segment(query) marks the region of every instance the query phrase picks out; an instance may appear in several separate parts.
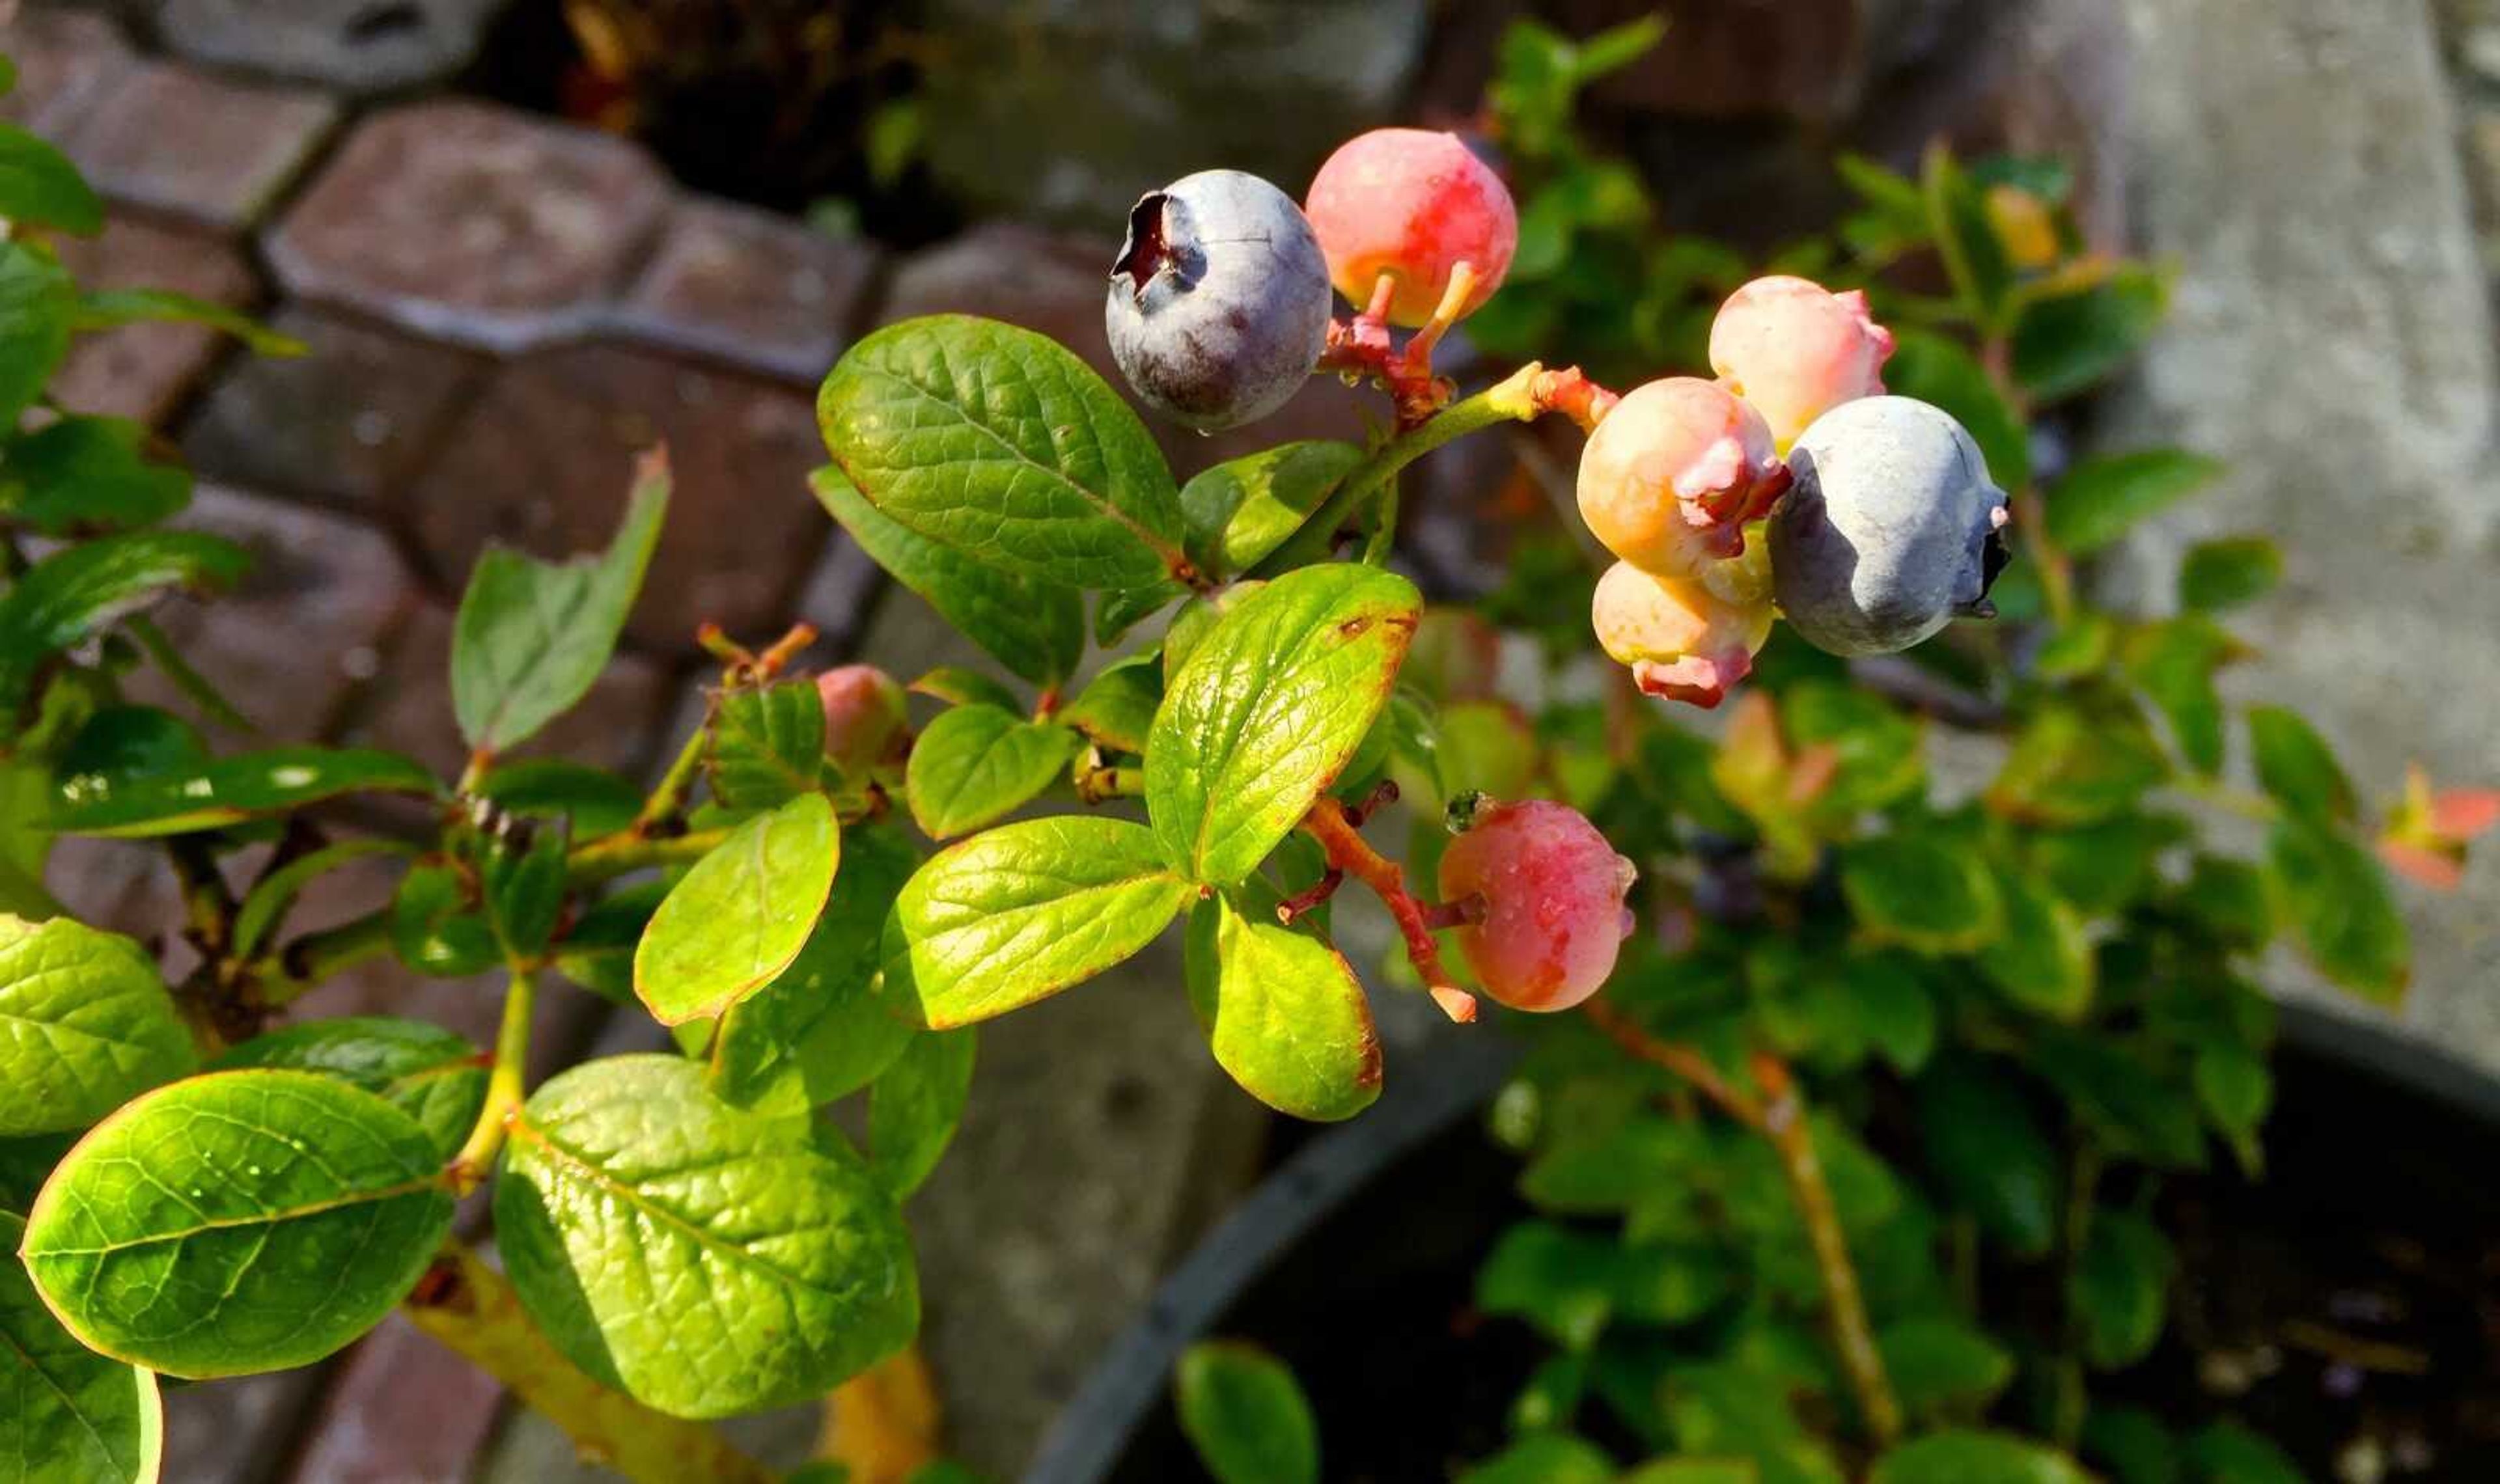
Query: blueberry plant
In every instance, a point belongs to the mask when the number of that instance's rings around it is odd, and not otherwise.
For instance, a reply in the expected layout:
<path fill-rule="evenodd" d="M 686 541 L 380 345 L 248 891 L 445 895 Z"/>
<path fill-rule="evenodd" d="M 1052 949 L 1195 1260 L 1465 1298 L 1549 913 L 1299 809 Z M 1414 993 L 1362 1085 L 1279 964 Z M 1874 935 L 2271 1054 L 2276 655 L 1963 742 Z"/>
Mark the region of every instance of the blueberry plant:
<path fill-rule="evenodd" d="M 1388 129 L 1349 142 L 1296 200 L 1236 171 L 1195 174 L 1139 201 L 1106 278 L 1105 320 L 1118 367 L 1149 409 L 1200 430 L 1253 422 L 1319 371 L 1380 386 L 1389 419 L 1369 443 L 1292 442 L 1177 482 L 1131 406 L 1070 351 L 1026 329 L 960 315 L 908 320 L 864 338 L 824 381 L 816 498 L 858 544 L 996 662 L 915 679 L 944 709 L 913 735 L 897 681 L 868 667 L 796 674 L 804 628 L 753 648 L 713 631 L 710 705 L 654 785 L 513 751 L 584 696 L 611 652 L 658 536 L 671 486 L 663 455 L 641 464 L 608 551 L 560 565 L 490 551 L 472 574 L 455 621 L 450 695 L 472 756 L 454 779 L 388 751 L 288 746 L 215 757 L 184 715 L 124 698 L 135 666 L 162 670 L 204 714 L 226 709 L 146 620 L 155 598 L 232 582 L 240 551 L 167 525 L 188 489 L 131 428 L 51 409 L 40 390 L 79 329 L 201 309 L 162 296 L 79 295 L 42 237 L 96 226 L 94 202 L 56 152 L 0 130 L 0 386 L 18 431 L 0 445 L 0 1217 L 17 1260 L 0 1273 L 0 1457 L 46 1480 L 158 1477 L 158 1376 L 207 1380 L 316 1363 L 398 1309 L 634 1478 L 763 1479 L 706 1421 L 819 1397 L 906 1390 L 921 1293 L 903 1207 L 945 1151 L 971 1090 L 978 1024 L 1084 982 L 1183 923 L 1187 987 L 1216 1062 L 1254 1098 L 1306 1120 L 1360 1114 L 1384 1077 L 1368 989 L 1331 931 L 1349 879 L 1387 908 L 1401 948 L 1382 973 L 1470 1021 L 1483 995 L 1550 1027 L 1496 1118 L 1554 1217 L 1512 1232 L 1485 1268 L 1481 1305 L 1530 1319 L 1563 1349 L 1521 1403 L 1522 1441 L 1489 1478 L 1612 1478 L 1619 1465 L 1569 1430 L 1600 1403 L 1686 1484 L 1712 1459 L 1766 1478 L 2062 1478 L 2064 1449 L 2140 1444 L 2153 1421 L 2090 1408 L 2087 1372 L 2139 1355 L 2159 1326 L 2160 1233 L 2103 1190 L 2203 1156 L 2209 1131 L 2253 1160 L 2268 1016 L 2244 969 L 2283 920 L 2333 976 L 2382 995 L 2402 983 L 2402 941 L 2349 782 L 2291 712 L 2245 711 L 2261 794 L 2219 780 L 2230 721 L 2212 676 L 2241 651 L 2213 614 L 2264 589 L 2274 558 L 2250 543 L 2199 548 L 2176 618 L 2102 614 L 2085 603 L 2073 561 L 2210 471 L 2182 453 L 2126 454 L 2036 479 L 2023 415 L 2107 374 L 2159 295 L 2146 269 L 2075 257 L 2051 171 L 1966 173 L 1940 153 L 1918 183 L 1867 170 L 1851 274 L 1934 252 L 1954 293 L 1895 301 L 1916 331 L 1883 329 L 1866 296 L 1783 274 L 1739 285 L 1708 320 L 1712 379 L 1666 377 L 1623 394 L 1533 360 L 1465 397 L 1432 370 L 1435 347 L 1523 267 L 1553 282 L 1581 227 L 1539 187 L 1520 214 L 1501 177 L 1451 135 Z M 1612 564 L 1593 585 L 1544 581 L 1501 605 L 1565 669 L 1609 654 L 1605 705 L 1527 717 L 1491 697 L 1484 629 L 1426 606 L 1392 564 L 1400 471 L 1453 439 L 1554 416 L 1591 432 L 1572 503 Z M 171 984 L 143 945 L 63 915 L 44 881 L 55 839 L 153 841 L 180 882 L 194 968 Z M 402 1019 L 284 1020 L 324 978 L 380 955 L 446 978 L 501 973 L 503 1024 L 492 1048 Z M 571 983 L 670 1027 L 676 1052 L 599 1058 L 526 1084 L 534 1006 Z M 2036 1347 L 1976 1303 L 1979 1247 L 2067 1272 L 2067 1314 Z M 2010 743 L 1977 803 L 1927 786 L 1919 706 L 1983 715 Z M 378 853 L 405 862 L 389 907 L 345 924 L 290 933 L 290 910 L 324 874 Z M 1609 54 L 1529 33 L 1503 106 L 1524 124 Z M 2422 790 L 2392 827 L 2414 861 L 2455 864 L 2477 799 Z M 431 806 L 422 840 L 343 834 L 326 804 L 377 792 Z M 1847 676 L 1993 606 L 2015 622 L 1927 644 L 1907 705 Z M 2180 796 L 2259 815 L 2270 842 L 2254 862 L 2205 848 Z M 2037 1441 L 1974 1429 L 2021 1368 Z M 1717 747 L 1671 719 L 1748 685 Z M 1875 1152 L 1900 1095 L 1925 1136 L 1915 1158 Z M 1598 169 L 1552 130 L 1520 171 Z M 489 1189 L 493 1263 L 457 1220 L 462 1197 Z M 1381 810 L 1403 796 L 1409 840 L 1392 855 Z M 2014 538 L 2037 577 L 1995 588 Z M 856 1141 L 821 1110 L 857 1099 Z M 864 1479 L 917 1464 L 849 1456 Z"/>
<path fill-rule="evenodd" d="M 2383 867 L 2436 889 L 2454 885 L 2500 795 L 2408 779 L 2401 798 L 2373 812 L 2318 732 L 2287 708 L 2226 700 L 2224 671 L 2253 653 L 2225 619 L 2274 587 L 2284 557 L 2261 538 L 2229 536 L 2188 548 L 2163 613 L 2116 612 L 2091 602 L 2089 562 L 2130 527 L 2220 473 L 2175 448 L 2070 456 L 2081 405 L 2157 323 L 2167 289 L 2159 268 L 2087 251 L 2054 162 L 1927 155 L 1917 179 L 1844 158 L 1859 205 L 1829 239 L 1784 247 L 1780 263 L 1857 289 L 1835 295 L 1789 272 L 1754 280 L 1728 248 L 1654 229 L 1638 181 L 1569 129 L 1576 88 L 1658 39 L 1645 25 L 1577 43 L 1526 24 L 1510 33 L 1488 121 L 1521 190 L 1522 246 L 1478 338 L 1497 346 L 1585 331 L 1604 366 L 1705 358 L 1717 379 L 1668 379 L 1629 391 L 1589 437 L 1569 501 L 1612 565 L 1598 575 L 1567 529 L 1523 536 L 1510 584 L 1484 606 L 1540 656 L 1544 682 L 1497 693 L 1487 679 L 1504 636 L 1475 613 L 1428 614 L 1404 681 L 1468 785 L 1577 807 L 1637 872 L 1640 927 L 1583 1013 L 1533 1020 L 1527 1057 L 1487 1118 L 1534 1214 L 1504 1231 L 1475 1273 L 1472 1309 L 1551 1343 L 1508 1411 L 1509 1445 L 1459 1472 L 1464 1484 L 2288 1484 L 2304 1475 L 2276 1446 L 2206 1398 L 2148 1410 L 2124 1374 L 2165 1342 L 2179 1260 L 2162 1227 L 2164 1181 L 2219 1159 L 2260 1171 L 2275 1014 L 2255 976 L 2286 941 L 2337 986 L 2383 1005 L 2402 996 L 2409 951 Z M 1289 1370 L 1248 1345 L 1197 1346 L 1174 1377 L 1179 1418 L 1212 1474 L 1228 1483 L 1316 1479 L 1327 1443 Z M 1576 696 L 1593 593 L 1598 641 L 1647 690 L 1696 700 L 1754 671 L 1713 741 L 1614 691 L 1525 708 L 1515 695 Z M 1425 820 L 1414 848 L 1449 869 L 1475 838 Z M 1786 625 L 1730 616 L 1766 590 Z M 1936 732 L 1955 737 L 1951 768 L 1926 756 Z M 2235 753 L 2257 786 L 2225 779 Z"/>

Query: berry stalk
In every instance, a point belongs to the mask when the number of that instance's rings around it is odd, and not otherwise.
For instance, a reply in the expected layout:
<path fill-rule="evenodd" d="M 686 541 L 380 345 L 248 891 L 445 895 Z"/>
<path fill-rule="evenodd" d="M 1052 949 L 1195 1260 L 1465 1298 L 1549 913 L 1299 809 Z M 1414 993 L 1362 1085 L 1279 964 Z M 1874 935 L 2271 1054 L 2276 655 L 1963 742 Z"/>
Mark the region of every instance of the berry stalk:
<path fill-rule="evenodd" d="M 1455 1021 L 1465 1023 L 1476 1019 L 1477 1007 L 1473 997 L 1455 985 L 1441 959 L 1431 922 L 1431 909 L 1405 889 L 1402 869 L 1370 846 L 1336 799 L 1324 795 L 1303 819 L 1302 828 L 1321 845 L 1332 871 L 1364 881 L 1386 905 L 1405 940 L 1408 957 L 1437 1005 Z"/>

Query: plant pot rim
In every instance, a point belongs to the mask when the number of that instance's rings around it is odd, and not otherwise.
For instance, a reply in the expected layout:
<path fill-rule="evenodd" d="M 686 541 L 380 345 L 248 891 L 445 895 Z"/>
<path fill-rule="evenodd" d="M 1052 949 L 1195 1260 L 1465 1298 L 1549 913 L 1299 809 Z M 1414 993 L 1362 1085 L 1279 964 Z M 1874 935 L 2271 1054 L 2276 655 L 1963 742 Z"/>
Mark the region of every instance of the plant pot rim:
<path fill-rule="evenodd" d="M 1176 1361 L 1275 1260 L 1390 1165 L 1476 1109 L 1498 1090 L 1518 1058 L 1518 1043 L 1497 1033 L 1435 1047 L 1431 1074 L 1398 1085 L 1353 1122 L 1314 1138 L 1260 1182 L 1158 1287 L 1142 1312 L 1112 1343 L 1047 1434 L 1022 1484 L 1099 1484 L 1111 1473 L 1153 1408 L 1164 1403 Z M 2298 1002 L 2279 1002 L 2282 1044 L 2418 1094 L 2486 1127 L 2500 1130 L 2500 1077 L 2387 1024 Z"/>

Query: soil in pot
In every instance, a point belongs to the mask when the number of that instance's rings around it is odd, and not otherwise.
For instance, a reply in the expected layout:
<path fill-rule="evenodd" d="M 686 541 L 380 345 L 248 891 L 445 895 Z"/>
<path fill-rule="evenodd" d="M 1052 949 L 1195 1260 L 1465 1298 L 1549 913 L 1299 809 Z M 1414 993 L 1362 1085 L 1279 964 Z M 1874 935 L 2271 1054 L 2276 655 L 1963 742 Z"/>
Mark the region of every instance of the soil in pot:
<path fill-rule="evenodd" d="M 2278 1103 L 2266 1136 L 2270 1172 L 2254 1182 L 2225 1169 L 2173 1180 L 2160 1213 L 2181 1256 L 2166 1339 L 2146 1364 L 2096 1384 L 2100 1400 L 2143 1403 L 2183 1426 L 2227 1415 L 2280 1442 L 2313 1480 L 2485 1483 L 2500 1478 L 2500 1129 L 2438 1099 L 2312 1052 L 2287 1048 L 2277 1064 Z M 1468 1118 L 1428 1140 L 1285 1252 L 1231 1307 L 1213 1333 L 1259 1341 L 1290 1363 L 1314 1400 L 1331 1484 L 1406 1484 L 1443 1478 L 1502 1445 L 1508 1405 L 1549 1348 L 1519 1323 L 1478 1317 L 1467 1304 L 1475 1267 L 1505 1225 L 1530 1213 L 1511 1188 L 1518 1167 Z M 1167 1403 L 1149 1415 L 1111 1477 L 1118 1484 L 1156 1484 L 1203 1477 Z M 1598 1402 L 1582 1414 L 1582 1431 L 1611 1443 Z"/>

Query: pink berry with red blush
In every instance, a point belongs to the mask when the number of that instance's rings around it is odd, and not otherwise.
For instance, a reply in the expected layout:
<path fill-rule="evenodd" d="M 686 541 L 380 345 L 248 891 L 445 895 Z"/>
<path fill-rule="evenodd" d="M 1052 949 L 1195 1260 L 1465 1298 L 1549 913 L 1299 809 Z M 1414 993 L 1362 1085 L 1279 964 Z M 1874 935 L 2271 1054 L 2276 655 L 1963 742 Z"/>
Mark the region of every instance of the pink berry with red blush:
<path fill-rule="evenodd" d="M 893 761 L 907 723 L 905 689 L 889 675 L 872 665 L 853 664 L 823 672 L 816 678 L 816 688 L 825 714 L 824 752 L 846 775 L 856 776 L 882 763 Z"/>
<path fill-rule="evenodd" d="M 1893 336 L 1873 320 L 1862 291 L 1836 293 L 1802 278 L 1773 275 L 1747 282 L 1726 301 L 1714 321 L 1709 343 L 1710 365 L 1728 388 L 1759 410 L 1781 449 L 1789 446 L 1814 420 L 1835 406 L 1884 392 L 1880 371 L 1894 349 Z"/>
<path fill-rule="evenodd" d="M 1789 478 L 1774 450 L 1773 435 L 1760 412 L 1720 384 L 1681 376 L 1646 383 L 1622 398 L 1592 434 L 1580 462 L 1575 488 L 1580 514 L 1594 535 L 1618 557 L 1657 576 L 1688 577 L 1743 550 L 1742 525 L 1765 513 Z"/>
<path fill-rule="evenodd" d="M 1530 800 L 1512 803 L 1480 802 L 1465 831 L 1451 841 L 1440 862 L 1439 884 L 1444 902 L 1479 901 L 1482 913 L 1455 930 L 1458 945 L 1487 994 L 1515 1009 L 1543 1012 L 1566 1010 L 1591 998 L 1607 980 L 1633 921 L 1625 902 L 1636 873 L 1582 813 L 1557 802 Z"/>
<path fill-rule="evenodd" d="M 1317 172 L 1304 206 L 1337 291 L 1359 309 L 1368 309 L 1384 276 L 1393 284 L 1385 317 L 1398 326 L 1421 326 L 1432 318 L 1462 263 L 1474 275 L 1459 314 L 1470 313 L 1494 294 L 1507 271 L 1518 243 L 1517 214 L 1509 191 L 1497 173 L 1453 133 L 1388 127 L 1360 135 L 1339 148 Z"/>

